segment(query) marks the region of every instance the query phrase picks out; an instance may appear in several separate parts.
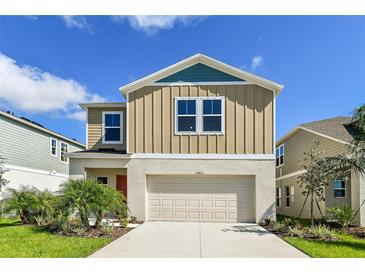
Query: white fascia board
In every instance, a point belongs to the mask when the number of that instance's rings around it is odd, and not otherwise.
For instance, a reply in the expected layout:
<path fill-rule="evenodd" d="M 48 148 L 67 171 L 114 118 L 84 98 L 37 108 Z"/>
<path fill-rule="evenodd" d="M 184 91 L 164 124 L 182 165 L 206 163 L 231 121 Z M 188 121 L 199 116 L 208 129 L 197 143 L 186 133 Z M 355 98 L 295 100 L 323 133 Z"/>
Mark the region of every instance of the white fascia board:
<path fill-rule="evenodd" d="M 126 108 L 126 102 L 116 102 L 114 103 L 80 103 L 79 105 L 82 109 L 87 110 L 89 108 L 122 108 Z"/>
<path fill-rule="evenodd" d="M 121 87 L 119 89 L 125 97 L 129 93 L 145 86 L 149 86 L 157 81 L 166 77 L 174 73 L 182 70 L 198 63 L 201 63 L 221 71 L 252 83 L 274 91 L 277 96 L 284 87 L 284 86 L 269 80 L 241 70 L 232 66 L 226 64 L 222 62 L 209 57 L 202 54 L 197 54 L 192 56 L 174 64 L 140 79 L 128 84 Z"/>
<path fill-rule="evenodd" d="M 131 159 L 190 159 L 188 160 L 197 159 L 204 159 L 209 160 L 213 159 L 220 160 L 275 160 L 275 154 L 184 154 L 162 153 L 135 153 L 131 155 Z"/>
<path fill-rule="evenodd" d="M 89 152 L 85 153 L 85 152 L 75 152 L 66 154 L 67 159 L 68 158 L 77 159 L 127 159 L 131 158 L 131 155 L 129 154 L 122 154 L 104 153 L 94 152 L 96 153 Z"/>

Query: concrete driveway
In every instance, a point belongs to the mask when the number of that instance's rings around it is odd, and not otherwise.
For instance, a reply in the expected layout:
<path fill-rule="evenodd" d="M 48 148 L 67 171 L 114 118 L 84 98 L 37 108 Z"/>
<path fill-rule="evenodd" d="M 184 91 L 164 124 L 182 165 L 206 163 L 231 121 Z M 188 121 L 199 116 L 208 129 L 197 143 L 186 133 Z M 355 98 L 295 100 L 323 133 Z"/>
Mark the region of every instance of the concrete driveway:
<path fill-rule="evenodd" d="M 166 222 L 148 222 L 141 225 L 125 235 L 90 256 L 93 258 L 101 258 L 142 257 L 146 258 L 167 257 L 186 257 L 190 258 L 197 257 L 252 257 L 256 258 L 260 257 L 271 258 L 303 258 L 307 257 L 306 255 L 258 225 L 238 223 L 237 224 L 219 223 L 188 223 Z"/>

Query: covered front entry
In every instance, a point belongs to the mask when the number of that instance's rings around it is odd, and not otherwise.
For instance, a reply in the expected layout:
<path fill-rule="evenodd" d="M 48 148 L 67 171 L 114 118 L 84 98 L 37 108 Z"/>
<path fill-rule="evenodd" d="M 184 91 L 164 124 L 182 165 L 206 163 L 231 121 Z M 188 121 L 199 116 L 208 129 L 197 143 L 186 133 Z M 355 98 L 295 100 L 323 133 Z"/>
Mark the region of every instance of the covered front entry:
<path fill-rule="evenodd" d="M 152 176 L 147 176 L 147 210 L 148 214 L 147 219 L 150 221 L 174 221 L 197 222 L 255 222 L 255 185 L 253 176 L 231 176 L 183 175 L 154 175 Z"/>

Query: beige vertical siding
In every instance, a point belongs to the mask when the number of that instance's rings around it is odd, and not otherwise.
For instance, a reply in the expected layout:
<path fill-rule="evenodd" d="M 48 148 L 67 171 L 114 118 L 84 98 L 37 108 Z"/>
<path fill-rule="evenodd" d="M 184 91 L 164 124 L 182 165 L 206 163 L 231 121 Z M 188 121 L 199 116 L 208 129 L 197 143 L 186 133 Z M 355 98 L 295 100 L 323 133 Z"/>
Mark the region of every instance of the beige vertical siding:
<path fill-rule="evenodd" d="M 276 177 L 280 177 L 290 173 L 295 172 L 301 169 L 304 163 L 304 152 L 309 152 L 315 141 L 318 139 L 320 142 L 318 150 L 322 152 L 322 157 L 337 155 L 346 152 L 346 148 L 344 144 L 325 138 L 301 129 L 284 141 L 284 164 L 282 167 L 276 168 Z"/>
<path fill-rule="evenodd" d="M 130 94 L 128 102 L 129 114 L 128 121 L 129 129 L 129 152 L 146 153 L 232 153 L 243 154 L 247 153 L 268 154 L 272 153 L 273 139 L 273 92 L 254 85 L 218 85 L 216 86 L 176 86 L 154 87 L 145 87 Z M 175 98 L 180 96 L 188 97 L 205 96 L 213 97 L 218 96 L 225 96 L 225 134 L 221 135 L 175 135 Z"/>
<path fill-rule="evenodd" d="M 99 108 L 88 108 L 88 117 L 87 121 L 88 133 L 87 139 L 88 141 L 88 145 L 87 149 L 93 149 L 91 150 L 102 148 L 114 148 L 118 150 L 126 150 L 126 113 L 125 108 L 107 108 L 103 109 Z M 123 144 L 102 144 L 102 111 L 123 111 Z M 133 127 L 136 125 L 132 125 L 132 129 Z"/>

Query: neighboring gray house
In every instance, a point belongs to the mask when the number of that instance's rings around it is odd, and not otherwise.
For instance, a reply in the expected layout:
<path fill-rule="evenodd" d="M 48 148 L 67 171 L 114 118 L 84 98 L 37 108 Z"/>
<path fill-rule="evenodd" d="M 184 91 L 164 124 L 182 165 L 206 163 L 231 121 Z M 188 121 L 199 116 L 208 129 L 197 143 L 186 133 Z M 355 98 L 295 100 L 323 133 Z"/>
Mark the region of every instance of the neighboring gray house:
<path fill-rule="evenodd" d="M 73 139 L 68 138 L 60 134 L 47 129 L 41 125 L 23 117 L 18 117 L 11 113 L 0 111 L 0 155 L 5 158 L 5 167 L 8 171 L 3 176 L 11 182 L 5 186 L 15 188 L 21 185 L 31 185 L 41 189 L 57 190 L 59 184 L 68 179 L 69 175 L 69 160 L 65 157 L 65 153 L 86 149 L 83 144 Z"/>

